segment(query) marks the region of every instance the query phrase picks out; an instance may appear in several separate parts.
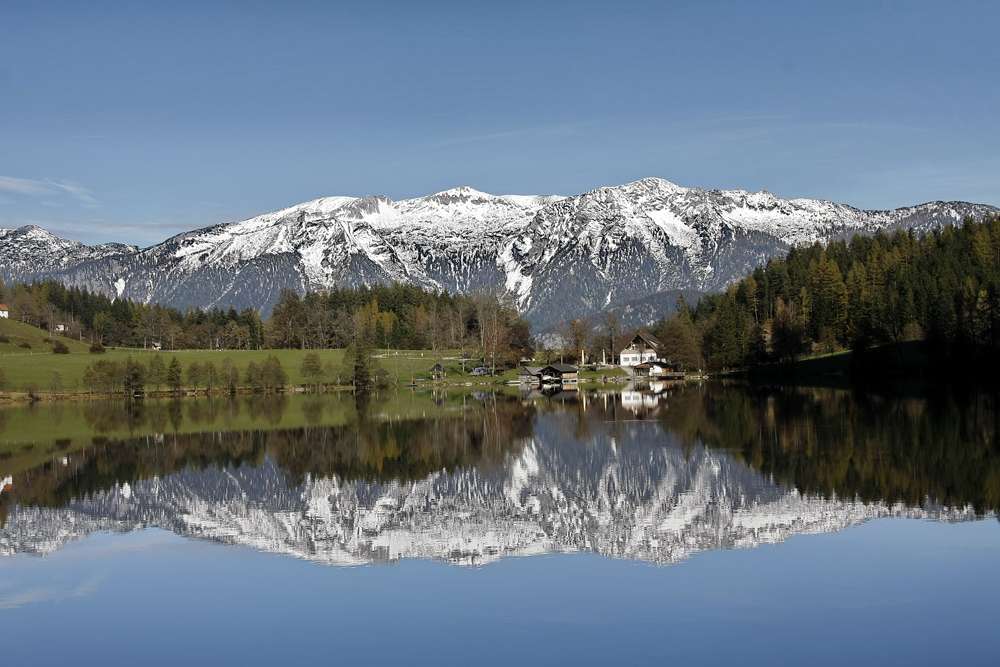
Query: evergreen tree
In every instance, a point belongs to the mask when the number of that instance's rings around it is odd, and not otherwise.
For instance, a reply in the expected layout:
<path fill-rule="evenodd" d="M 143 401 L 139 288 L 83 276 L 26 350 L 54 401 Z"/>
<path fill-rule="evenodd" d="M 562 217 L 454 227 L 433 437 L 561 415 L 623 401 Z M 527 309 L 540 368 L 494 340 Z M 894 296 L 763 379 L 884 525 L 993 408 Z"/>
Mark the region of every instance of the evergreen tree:
<path fill-rule="evenodd" d="M 738 305 L 733 297 L 726 295 L 719 300 L 714 323 L 709 334 L 710 344 L 709 364 L 715 369 L 738 368 L 745 363 L 749 349 L 749 327 L 745 311 Z"/>
<path fill-rule="evenodd" d="M 176 357 L 172 357 L 167 369 L 166 378 L 167 386 L 175 393 L 179 391 L 182 385 L 182 368 L 181 364 Z"/>
<path fill-rule="evenodd" d="M 372 357 L 373 349 L 370 341 L 366 340 L 361 340 L 356 346 L 353 356 L 353 370 L 352 375 L 355 388 L 360 391 L 365 392 L 370 391 L 374 385 L 374 366 Z"/>

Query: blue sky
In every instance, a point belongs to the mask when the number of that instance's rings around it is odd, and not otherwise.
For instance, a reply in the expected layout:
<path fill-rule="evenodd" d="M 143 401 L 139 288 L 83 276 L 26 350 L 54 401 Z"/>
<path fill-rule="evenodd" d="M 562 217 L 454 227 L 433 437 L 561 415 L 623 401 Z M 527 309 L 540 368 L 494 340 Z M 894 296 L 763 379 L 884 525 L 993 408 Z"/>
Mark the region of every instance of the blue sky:
<path fill-rule="evenodd" d="M 156 3 L 0 2 L 0 227 L 39 224 L 62 236 L 92 242 L 116 240 L 148 245 L 180 231 L 250 216 L 321 196 L 380 194 L 402 200 L 465 184 L 492 193 L 575 193 L 652 176 L 703 188 L 767 189 L 782 197 L 819 197 L 867 208 L 889 208 L 938 199 L 960 199 L 1000 205 L 999 51 L 996 47 L 1000 2 L 660 2 Z"/>

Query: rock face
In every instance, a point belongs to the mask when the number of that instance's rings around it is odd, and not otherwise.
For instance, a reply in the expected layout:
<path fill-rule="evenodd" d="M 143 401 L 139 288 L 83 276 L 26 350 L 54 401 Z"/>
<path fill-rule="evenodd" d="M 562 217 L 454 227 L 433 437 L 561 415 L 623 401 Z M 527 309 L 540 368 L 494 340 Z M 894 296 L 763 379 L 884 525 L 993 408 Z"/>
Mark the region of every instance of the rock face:
<path fill-rule="evenodd" d="M 396 281 L 458 292 L 497 287 L 506 288 L 529 319 L 539 326 L 672 290 L 703 292 L 721 289 L 759 263 L 799 244 L 903 227 L 923 231 L 970 216 L 982 217 L 998 208 L 961 202 L 936 202 L 890 211 L 865 211 L 823 200 L 781 199 L 768 192 L 724 191 L 681 187 L 661 179 L 649 178 L 625 185 L 601 188 L 574 197 L 493 195 L 462 187 L 416 199 L 394 202 L 383 196 L 322 198 L 254 218 L 184 233 L 145 250 L 113 243 L 91 247 L 55 237 L 36 227 L 0 231 L 0 271 L 8 281 L 48 277 L 118 296 L 179 306 L 253 306 L 268 314 L 283 287 L 305 290 Z"/>
<path fill-rule="evenodd" d="M 899 516 L 950 521 L 975 520 L 975 512 L 928 506 L 924 508 L 804 497 L 793 489 L 779 487 L 727 455 L 699 447 L 682 449 L 652 423 L 628 422 L 613 435 L 596 435 L 582 443 L 572 435 L 574 422 L 564 414 L 540 417 L 532 437 L 492 475 L 472 470 L 435 474 L 416 482 L 384 484 L 309 478 L 293 489 L 270 457 L 261 467 L 181 472 L 165 478 L 120 485 L 59 509 L 13 507 L 0 534 L 0 554 L 45 554 L 95 531 L 130 531 L 154 525 L 188 537 L 255 548 L 334 565 L 396 562 L 404 558 L 426 558 L 476 566 L 506 557 L 585 550 L 607 556 L 669 564 L 710 549 L 746 548 L 783 541 L 791 535 L 834 531 L 878 517 Z"/>

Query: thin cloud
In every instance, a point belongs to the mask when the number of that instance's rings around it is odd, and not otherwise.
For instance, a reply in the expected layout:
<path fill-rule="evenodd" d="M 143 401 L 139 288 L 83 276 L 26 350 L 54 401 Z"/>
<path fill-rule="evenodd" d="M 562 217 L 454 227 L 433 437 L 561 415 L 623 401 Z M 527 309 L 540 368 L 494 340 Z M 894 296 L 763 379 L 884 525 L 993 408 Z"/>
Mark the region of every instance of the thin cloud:
<path fill-rule="evenodd" d="M 82 202 L 86 204 L 96 205 L 99 203 L 89 193 L 89 191 L 82 187 L 66 183 L 53 182 L 53 185 L 69 193 Z"/>
<path fill-rule="evenodd" d="M 53 190 L 49 185 L 42 181 L 23 179 L 5 176 L 0 176 L 0 190 L 21 194 L 34 196 L 39 195 L 51 194 Z"/>
<path fill-rule="evenodd" d="M 82 203 L 89 206 L 96 206 L 100 203 L 93 197 L 87 189 L 72 183 L 48 180 L 38 180 L 18 178 L 0 175 L 0 191 L 4 191 L 28 196 L 41 197 L 62 194 L 68 194 Z"/>

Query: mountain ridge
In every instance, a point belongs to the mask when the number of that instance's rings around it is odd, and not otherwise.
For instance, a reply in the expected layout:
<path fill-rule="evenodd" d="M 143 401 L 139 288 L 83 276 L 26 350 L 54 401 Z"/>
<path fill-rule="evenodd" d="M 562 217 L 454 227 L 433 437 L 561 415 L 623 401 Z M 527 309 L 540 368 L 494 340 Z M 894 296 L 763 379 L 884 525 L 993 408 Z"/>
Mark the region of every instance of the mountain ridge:
<path fill-rule="evenodd" d="M 586 312 L 597 312 L 666 291 L 712 292 L 723 288 L 757 265 L 795 245 L 901 228 L 924 232 L 971 215 L 978 218 L 1000 209 L 982 204 L 938 201 L 886 211 L 868 211 L 820 199 L 782 199 L 767 191 L 707 190 L 679 186 L 663 179 L 647 178 L 630 183 L 594 189 L 579 195 L 491 195 L 465 185 L 415 199 L 394 201 L 384 196 L 318 198 L 238 222 L 222 223 L 178 234 L 146 248 L 114 243 L 91 246 L 58 238 L 34 226 L 0 231 L 0 271 L 8 281 L 50 278 L 116 296 L 180 307 L 256 307 L 266 315 L 285 286 L 300 291 L 399 281 L 428 289 L 467 292 L 479 289 L 505 289 L 533 324 L 543 326 Z"/>

